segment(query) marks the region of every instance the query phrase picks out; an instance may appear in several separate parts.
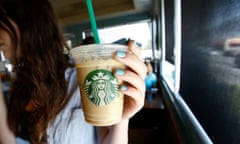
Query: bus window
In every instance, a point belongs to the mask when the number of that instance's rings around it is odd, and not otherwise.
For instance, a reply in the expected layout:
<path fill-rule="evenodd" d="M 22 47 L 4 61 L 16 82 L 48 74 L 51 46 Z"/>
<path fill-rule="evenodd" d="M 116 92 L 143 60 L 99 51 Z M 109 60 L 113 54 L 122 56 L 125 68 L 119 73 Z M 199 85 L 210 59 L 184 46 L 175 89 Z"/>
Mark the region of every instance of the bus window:
<path fill-rule="evenodd" d="M 143 58 L 152 57 L 152 43 L 150 21 L 143 21 L 139 22 L 127 24 L 116 26 L 101 28 L 99 30 L 100 39 L 101 43 L 110 43 L 123 39 L 132 39 L 134 40 L 141 45 L 142 53 Z M 113 34 L 114 32 L 114 36 Z"/>

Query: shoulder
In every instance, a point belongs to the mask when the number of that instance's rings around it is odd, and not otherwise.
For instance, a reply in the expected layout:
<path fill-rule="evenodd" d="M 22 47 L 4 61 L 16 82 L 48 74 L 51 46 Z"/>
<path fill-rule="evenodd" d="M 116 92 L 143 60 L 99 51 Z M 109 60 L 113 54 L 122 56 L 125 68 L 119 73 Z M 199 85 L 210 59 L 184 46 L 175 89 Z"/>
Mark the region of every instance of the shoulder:
<path fill-rule="evenodd" d="M 49 124 L 47 131 L 48 139 L 48 144 L 71 144 L 82 143 L 95 144 L 97 143 L 95 127 L 85 122 L 83 111 L 81 107 L 80 91 L 79 88 L 77 78 L 77 72 L 75 68 L 68 68 L 65 73 L 65 77 L 68 84 L 68 92 L 71 96 L 71 97 L 68 103 L 65 107 L 57 116 L 53 123 Z"/>
<path fill-rule="evenodd" d="M 48 144 L 74 144 L 79 143 L 86 144 L 97 144 L 97 138 L 96 131 L 95 127 L 85 122 L 83 112 L 81 108 L 78 108 L 73 110 L 69 117 L 62 117 L 58 120 L 54 122 L 54 126 L 47 129 L 48 139 Z"/>
<path fill-rule="evenodd" d="M 72 83 L 77 84 L 77 71 L 75 67 L 68 67 L 65 72 L 65 78 L 68 83 L 69 84 L 71 85 L 74 84 Z"/>
<path fill-rule="evenodd" d="M 30 142 L 19 137 L 16 137 L 16 144 L 30 144 Z"/>
<path fill-rule="evenodd" d="M 67 83 L 68 89 L 68 96 L 69 94 L 71 98 L 70 99 L 68 103 L 65 108 L 66 111 L 74 109 L 72 108 L 80 107 L 81 103 L 80 95 L 80 91 L 77 78 L 77 72 L 75 68 L 71 67 L 72 68 L 68 68 L 65 73 L 65 78 Z"/>

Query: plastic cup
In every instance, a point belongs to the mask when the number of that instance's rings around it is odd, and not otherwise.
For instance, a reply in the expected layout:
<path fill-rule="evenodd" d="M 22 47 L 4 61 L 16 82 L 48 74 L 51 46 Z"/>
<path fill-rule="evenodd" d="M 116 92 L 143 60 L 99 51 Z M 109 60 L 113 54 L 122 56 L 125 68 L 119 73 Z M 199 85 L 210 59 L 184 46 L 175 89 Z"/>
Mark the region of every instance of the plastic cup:
<path fill-rule="evenodd" d="M 119 86 L 121 83 L 121 81 L 114 77 L 113 72 L 114 69 L 119 68 L 124 69 L 125 67 L 124 65 L 118 62 L 113 59 L 113 53 L 117 51 L 126 51 L 128 47 L 124 45 L 112 44 L 91 44 L 89 45 L 85 45 L 74 48 L 70 51 L 75 61 L 75 66 L 77 70 L 78 76 L 78 80 L 80 88 L 82 106 L 85 118 L 86 121 L 91 124 L 97 126 L 109 126 L 117 123 L 121 120 L 123 108 L 123 95 L 119 90 Z"/>

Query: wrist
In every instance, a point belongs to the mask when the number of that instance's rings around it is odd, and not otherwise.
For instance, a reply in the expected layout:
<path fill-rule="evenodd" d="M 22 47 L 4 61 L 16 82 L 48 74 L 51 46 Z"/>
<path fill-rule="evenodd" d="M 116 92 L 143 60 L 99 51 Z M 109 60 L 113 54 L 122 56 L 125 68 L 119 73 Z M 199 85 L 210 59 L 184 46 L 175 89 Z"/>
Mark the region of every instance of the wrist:
<path fill-rule="evenodd" d="M 128 126 L 129 122 L 129 119 L 121 119 L 122 120 L 117 123 L 118 124 L 113 125 L 113 127 L 118 126 Z"/>

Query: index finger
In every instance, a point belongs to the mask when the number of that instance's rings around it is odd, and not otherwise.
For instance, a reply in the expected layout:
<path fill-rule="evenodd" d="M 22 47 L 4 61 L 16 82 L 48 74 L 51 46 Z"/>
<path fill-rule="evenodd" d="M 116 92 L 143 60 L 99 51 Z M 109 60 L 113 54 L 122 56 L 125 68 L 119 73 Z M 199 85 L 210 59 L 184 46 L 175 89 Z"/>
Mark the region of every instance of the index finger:
<path fill-rule="evenodd" d="M 135 55 L 141 60 L 143 60 L 141 52 L 141 48 L 136 44 L 136 41 L 132 40 L 131 39 L 128 43 L 128 46 L 131 52 Z"/>

